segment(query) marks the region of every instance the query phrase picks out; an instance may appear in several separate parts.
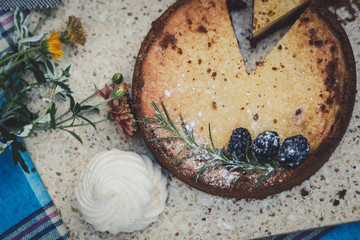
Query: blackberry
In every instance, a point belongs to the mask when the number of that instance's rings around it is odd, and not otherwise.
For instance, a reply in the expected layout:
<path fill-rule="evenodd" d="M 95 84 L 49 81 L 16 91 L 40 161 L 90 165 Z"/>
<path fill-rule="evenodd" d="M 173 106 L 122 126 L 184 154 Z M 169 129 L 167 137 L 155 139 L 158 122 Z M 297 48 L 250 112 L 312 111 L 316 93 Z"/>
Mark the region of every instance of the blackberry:
<path fill-rule="evenodd" d="M 270 162 L 272 159 L 278 152 L 280 146 L 278 134 L 274 131 L 266 131 L 258 135 L 254 141 L 253 147 L 252 149 L 256 157 L 259 161 Z"/>
<path fill-rule="evenodd" d="M 308 143 L 306 138 L 299 134 L 299 135 L 294 136 L 286 138 L 280 148 L 278 154 L 278 159 L 279 163 L 283 165 L 285 167 L 294 168 L 298 166 L 302 163 L 304 162 L 308 155 L 309 149 L 310 151 L 310 146 Z"/>
<path fill-rule="evenodd" d="M 226 150 L 231 157 L 234 153 L 235 154 L 239 160 L 245 160 L 246 156 L 246 151 L 247 151 L 246 147 L 251 145 L 252 139 L 250 134 L 247 129 L 243 128 L 238 128 L 234 130 L 233 131 L 231 137 Z"/>

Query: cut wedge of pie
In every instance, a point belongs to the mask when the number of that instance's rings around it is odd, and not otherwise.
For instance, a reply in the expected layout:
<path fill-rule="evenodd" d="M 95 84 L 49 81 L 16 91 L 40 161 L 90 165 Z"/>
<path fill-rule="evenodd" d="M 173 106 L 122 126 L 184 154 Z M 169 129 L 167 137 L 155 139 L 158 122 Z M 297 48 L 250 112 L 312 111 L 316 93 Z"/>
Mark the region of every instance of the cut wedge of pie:
<path fill-rule="evenodd" d="M 355 99 L 356 86 L 355 65 L 352 50 L 347 37 L 341 26 L 329 11 L 314 4 L 310 5 L 276 46 L 253 72 L 248 75 L 238 44 L 225 0 L 179 0 L 168 9 L 153 23 L 151 29 L 142 44 L 135 66 L 133 80 L 133 106 L 136 118 L 141 121 L 139 128 L 152 152 L 160 163 L 179 179 L 200 190 L 216 195 L 239 198 L 261 198 L 292 188 L 312 176 L 329 158 L 344 134 L 350 120 Z M 310 145 L 310 151 L 306 160 L 300 166 L 293 168 L 280 167 L 276 164 L 259 163 L 264 169 L 247 170 L 243 168 L 229 167 L 239 165 L 228 165 L 213 158 L 198 149 L 219 150 L 223 157 L 232 161 L 232 156 L 227 156 L 226 148 L 233 130 L 240 127 L 248 129 L 253 138 L 267 130 L 277 132 L 282 143 L 286 138 L 300 134 L 305 137 Z M 168 129 L 175 127 L 186 142 L 179 140 L 176 134 Z M 157 121 L 158 117 L 164 117 L 163 122 L 171 122 L 166 128 Z M 243 161 L 252 166 L 258 163 Z M 190 141 L 196 141 L 195 145 Z"/>
<path fill-rule="evenodd" d="M 253 39 L 258 39 L 266 35 L 267 33 L 276 28 L 287 23 L 289 21 L 289 18 L 298 12 L 306 6 L 311 0 L 253 0 L 253 24 L 252 29 Z"/>

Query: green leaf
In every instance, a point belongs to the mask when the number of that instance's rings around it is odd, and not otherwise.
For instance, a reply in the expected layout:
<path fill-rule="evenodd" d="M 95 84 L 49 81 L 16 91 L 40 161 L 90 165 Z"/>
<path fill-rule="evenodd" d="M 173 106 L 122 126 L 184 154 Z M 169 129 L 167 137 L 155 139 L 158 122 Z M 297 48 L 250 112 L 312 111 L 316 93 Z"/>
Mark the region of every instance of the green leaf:
<path fill-rule="evenodd" d="M 5 125 L 3 126 L 9 127 L 18 128 L 17 127 L 29 124 L 31 121 L 37 118 L 37 114 L 32 113 L 28 108 L 23 102 L 26 102 L 26 98 L 25 100 L 20 99 L 20 95 L 14 95 L 13 93 L 9 94 L 10 91 L 7 91 L 5 96 L 7 99 L 2 105 L 0 118 L 2 123 Z"/>
<path fill-rule="evenodd" d="M 79 138 L 79 134 L 78 136 L 75 132 L 62 128 L 59 128 L 69 133 L 74 137 L 81 143 L 83 143 L 80 137 Z"/>
<path fill-rule="evenodd" d="M 189 136 L 190 135 L 188 129 L 187 130 L 185 122 L 182 116 L 180 116 L 180 121 L 186 136 Z"/>
<path fill-rule="evenodd" d="M 205 163 L 200 169 L 197 174 L 196 180 L 197 182 L 201 174 L 212 168 L 215 168 L 222 165 L 222 163 L 217 162 L 217 159 L 212 159 L 205 162 Z"/>
<path fill-rule="evenodd" d="M 62 70 L 62 76 L 64 76 L 68 78 L 70 77 L 70 73 L 72 68 L 72 64 L 68 64 L 65 68 L 65 69 Z"/>
<path fill-rule="evenodd" d="M 33 59 L 29 59 L 29 65 L 28 67 L 30 71 L 32 71 L 33 74 L 35 78 L 38 83 L 46 83 L 46 79 L 44 75 L 44 73 L 40 68 L 39 64 Z"/>
<path fill-rule="evenodd" d="M 177 137 L 166 137 L 164 138 L 157 138 L 149 140 L 150 141 L 156 141 L 171 140 L 183 140 L 181 138 Z"/>
<path fill-rule="evenodd" d="M 72 91 L 68 85 L 62 82 L 58 81 L 52 81 L 53 84 L 54 82 L 54 84 L 59 86 L 64 90 L 65 90 L 67 94 L 71 94 L 72 92 Z"/>
<path fill-rule="evenodd" d="M 17 141 L 14 141 L 11 145 L 12 154 L 13 160 L 15 164 L 15 166 L 18 162 L 22 168 L 25 172 L 29 173 L 29 170 L 25 162 L 20 153 L 20 151 L 23 152 L 25 152 L 26 148 L 22 145 L 23 144 Z"/>
<path fill-rule="evenodd" d="M 32 71 L 34 76 L 38 83 L 45 83 L 46 81 L 46 79 L 43 72 L 40 69 L 34 68 L 30 70 Z"/>
<path fill-rule="evenodd" d="M 50 127 L 54 129 L 56 129 L 56 124 L 55 115 L 57 110 L 56 107 L 55 103 L 52 103 L 52 105 L 50 109 L 49 108 L 50 120 Z"/>
<path fill-rule="evenodd" d="M 263 181 L 266 177 L 270 175 L 273 171 L 265 171 L 267 172 L 263 172 L 258 181 L 258 182 L 255 187 L 258 187 Z"/>
<path fill-rule="evenodd" d="M 97 113 L 100 113 L 100 110 L 97 108 L 93 108 L 94 107 L 91 105 L 82 105 L 80 108 L 81 111 L 84 111 L 92 108 L 94 109 L 90 110 L 93 111 Z"/>
<path fill-rule="evenodd" d="M 70 110 L 73 111 L 75 104 L 74 98 L 73 98 L 71 94 L 67 94 L 66 96 L 70 99 Z"/>
<path fill-rule="evenodd" d="M 75 103 L 75 105 L 73 109 L 72 110 L 72 111 L 75 116 L 78 115 L 79 111 L 80 113 L 80 104 L 79 103 Z"/>
<path fill-rule="evenodd" d="M 159 127 L 148 128 L 147 131 L 149 132 L 159 129 L 163 129 L 171 131 L 172 129 L 168 127 L 164 126 L 157 126 Z"/>
<path fill-rule="evenodd" d="M 80 118 L 84 120 L 90 124 L 92 126 L 93 126 L 94 129 L 96 129 L 95 123 L 94 125 L 89 119 L 88 119 L 83 116 L 77 116 Z"/>
<path fill-rule="evenodd" d="M 211 132 L 211 127 L 209 122 L 208 130 L 209 128 L 209 136 L 210 140 L 213 150 L 215 150 L 216 149 L 214 145 Z"/>
<path fill-rule="evenodd" d="M 46 59 L 45 64 L 47 69 L 50 71 L 52 75 L 55 75 L 55 71 L 54 67 L 53 62 L 48 59 Z"/>
<path fill-rule="evenodd" d="M 244 174 L 246 172 L 243 172 L 239 174 L 239 175 L 235 180 L 232 185 L 230 189 L 230 191 L 232 191 L 236 185 L 236 184 L 239 180 Z"/>
<path fill-rule="evenodd" d="M 189 150 L 193 148 L 191 147 L 186 147 L 182 149 L 176 154 L 176 155 L 173 161 L 173 163 L 175 163 L 179 161 L 177 160 L 181 153 L 187 150 Z"/>
<path fill-rule="evenodd" d="M 174 167 L 175 166 L 179 164 L 185 160 L 198 155 L 201 153 L 198 153 L 194 152 L 196 153 L 192 153 L 185 156 L 179 160 L 175 162 L 173 162 Z"/>

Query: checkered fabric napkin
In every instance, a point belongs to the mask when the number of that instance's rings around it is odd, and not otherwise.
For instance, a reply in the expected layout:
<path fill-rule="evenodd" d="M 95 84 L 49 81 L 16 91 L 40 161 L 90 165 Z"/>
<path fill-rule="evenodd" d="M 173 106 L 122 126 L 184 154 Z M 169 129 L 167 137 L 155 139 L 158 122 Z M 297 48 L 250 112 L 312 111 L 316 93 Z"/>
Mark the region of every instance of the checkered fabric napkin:
<path fill-rule="evenodd" d="M 5 11 L 11 10 L 15 10 L 17 8 L 30 10 L 34 8 L 48 8 L 56 6 L 60 4 L 62 0 L 0 0 L 0 10 Z"/>
<path fill-rule="evenodd" d="M 19 165 L 15 166 L 12 158 L 11 147 L 8 147 L 5 151 L 0 154 L 0 239 L 4 240 L 11 239 L 69 239 L 70 237 L 63 222 L 46 189 L 27 152 L 21 153 L 21 155 L 29 169 L 30 173 L 25 173 Z M 11 45 L 12 41 L 10 36 L 14 29 L 12 12 L 0 12 L 0 56 L 5 52 L 11 50 Z"/>

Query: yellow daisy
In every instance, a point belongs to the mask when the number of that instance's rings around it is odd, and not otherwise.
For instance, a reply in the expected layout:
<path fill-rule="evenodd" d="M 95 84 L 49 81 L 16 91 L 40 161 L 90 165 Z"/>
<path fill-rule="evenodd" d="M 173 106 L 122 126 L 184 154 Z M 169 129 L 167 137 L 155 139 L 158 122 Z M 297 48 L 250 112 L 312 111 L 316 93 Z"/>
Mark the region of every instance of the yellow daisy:
<path fill-rule="evenodd" d="M 41 44 L 41 49 L 45 54 L 49 54 L 50 53 L 53 58 L 58 61 L 60 61 L 60 58 L 58 57 L 62 57 L 64 54 L 63 50 L 61 48 L 62 42 L 61 44 L 60 38 L 60 34 L 57 32 L 53 30 L 52 30 L 51 34 L 48 40 L 44 40 Z"/>

